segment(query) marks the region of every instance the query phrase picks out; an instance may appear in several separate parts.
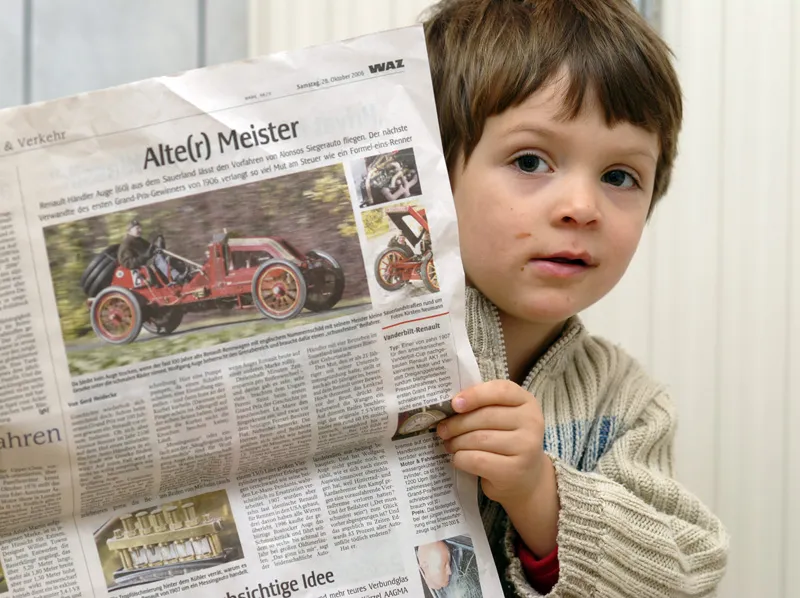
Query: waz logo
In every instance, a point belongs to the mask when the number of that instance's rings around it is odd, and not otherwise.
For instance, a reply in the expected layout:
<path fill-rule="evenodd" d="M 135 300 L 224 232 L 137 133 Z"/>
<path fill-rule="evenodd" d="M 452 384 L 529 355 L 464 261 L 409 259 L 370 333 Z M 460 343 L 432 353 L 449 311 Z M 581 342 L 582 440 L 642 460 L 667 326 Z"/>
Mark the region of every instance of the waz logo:
<path fill-rule="evenodd" d="M 403 59 L 399 59 L 390 61 L 369 65 L 369 69 L 372 74 L 403 68 L 404 66 Z"/>

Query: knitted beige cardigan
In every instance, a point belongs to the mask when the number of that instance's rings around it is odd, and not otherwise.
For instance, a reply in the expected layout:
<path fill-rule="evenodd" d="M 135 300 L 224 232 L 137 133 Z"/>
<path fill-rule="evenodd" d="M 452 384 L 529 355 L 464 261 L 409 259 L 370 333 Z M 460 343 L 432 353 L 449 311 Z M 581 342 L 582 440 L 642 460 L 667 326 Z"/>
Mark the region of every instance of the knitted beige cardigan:
<path fill-rule="evenodd" d="M 676 410 L 663 388 L 654 382 L 633 359 L 611 343 L 588 334 L 577 316 L 567 322 L 561 335 L 531 369 L 522 385 L 540 401 L 546 426 L 544 448 L 555 464 L 561 509 L 558 522 L 559 580 L 549 595 L 558 598 L 712 596 L 725 570 L 729 539 L 721 522 L 695 497 L 674 479 L 673 446 Z M 466 295 L 468 334 L 483 380 L 508 378 L 505 350 L 497 308 L 477 290 L 469 288 Z M 501 506 L 480 494 L 480 505 L 484 523 L 507 596 L 541 596 L 527 582 L 513 547 L 517 536 Z"/>

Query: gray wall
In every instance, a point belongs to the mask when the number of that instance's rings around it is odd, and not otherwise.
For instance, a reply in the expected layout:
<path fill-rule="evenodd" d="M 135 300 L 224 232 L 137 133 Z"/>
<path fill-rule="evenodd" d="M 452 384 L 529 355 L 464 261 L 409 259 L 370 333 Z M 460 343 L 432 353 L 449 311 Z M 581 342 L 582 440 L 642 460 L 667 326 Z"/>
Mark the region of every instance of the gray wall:
<path fill-rule="evenodd" d="M 247 0 L 0 0 L 0 108 L 60 97 L 247 57 Z"/>

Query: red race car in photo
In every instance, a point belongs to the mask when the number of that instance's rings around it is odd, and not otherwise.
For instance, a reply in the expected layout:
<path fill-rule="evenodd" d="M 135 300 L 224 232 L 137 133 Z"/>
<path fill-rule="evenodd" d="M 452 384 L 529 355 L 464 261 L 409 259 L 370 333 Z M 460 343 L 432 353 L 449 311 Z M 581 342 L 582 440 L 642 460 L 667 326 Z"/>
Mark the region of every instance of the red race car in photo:
<path fill-rule="evenodd" d="M 387 291 L 395 291 L 411 281 L 421 281 L 429 292 L 439 292 L 439 287 L 431 244 L 431 239 L 425 209 L 408 206 L 387 207 L 384 212 L 401 234 L 395 235 L 389 240 L 387 248 L 382 251 L 375 260 L 374 271 L 378 284 Z"/>
<path fill-rule="evenodd" d="M 91 260 L 81 278 L 81 286 L 86 294 L 92 328 L 101 339 L 113 344 L 126 344 L 136 339 L 143 327 L 153 334 L 168 335 L 178 328 L 186 312 L 255 307 L 266 317 L 278 321 L 293 319 L 304 309 L 319 312 L 331 309 L 342 298 L 345 282 L 342 268 L 333 256 L 319 249 L 302 253 L 284 239 L 272 237 L 252 237 L 232 238 L 226 233 L 214 234 L 207 248 L 205 263 L 200 264 L 166 250 L 162 241 L 159 248 L 157 241 L 153 258 L 146 265 L 133 269 L 124 268 L 117 260 L 118 245 L 112 245 Z"/>

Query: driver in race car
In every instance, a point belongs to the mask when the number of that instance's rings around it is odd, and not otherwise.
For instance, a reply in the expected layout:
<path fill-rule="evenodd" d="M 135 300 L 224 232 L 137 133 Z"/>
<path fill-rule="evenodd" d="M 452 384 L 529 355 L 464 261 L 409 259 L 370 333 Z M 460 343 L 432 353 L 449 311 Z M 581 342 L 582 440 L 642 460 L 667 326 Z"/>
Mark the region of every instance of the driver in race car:
<path fill-rule="evenodd" d="M 135 219 L 129 222 L 126 235 L 120 244 L 118 251 L 118 260 L 121 265 L 131 270 L 134 270 L 142 266 L 146 265 L 155 253 L 156 249 L 155 245 L 148 243 L 142 236 L 142 227 L 139 221 Z"/>
<path fill-rule="evenodd" d="M 154 243 L 150 243 L 142 237 L 142 227 L 139 221 L 135 219 L 129 222 L 126 235 L 119 247 L 118 254 L 118 260 L 121 265 L 131 270 L 136 270 L 143 266 L 152 266 L 159 270 L 165 279 L 169 279 L 170 267 L 170 261 L 159 250 L 165 248 L 165 241 L 163 235 L 158 235 Z M 172 281 L 170 285 L 182 282 L 184 273 L 180 269 L 172 268 Z"/>

